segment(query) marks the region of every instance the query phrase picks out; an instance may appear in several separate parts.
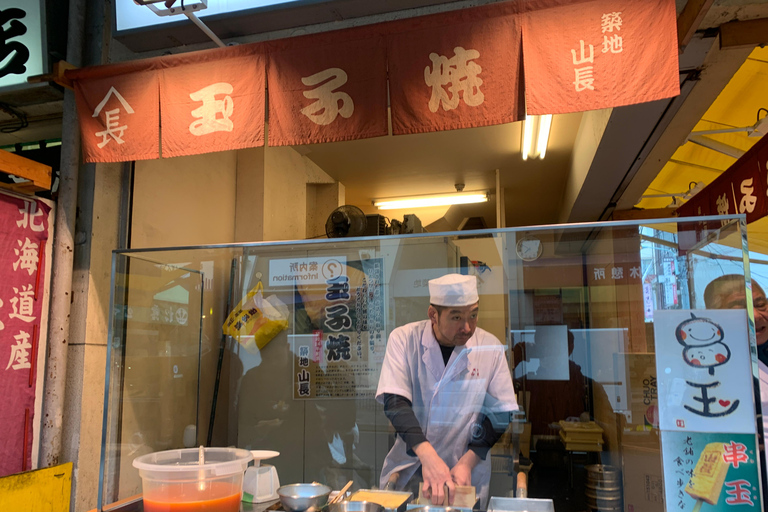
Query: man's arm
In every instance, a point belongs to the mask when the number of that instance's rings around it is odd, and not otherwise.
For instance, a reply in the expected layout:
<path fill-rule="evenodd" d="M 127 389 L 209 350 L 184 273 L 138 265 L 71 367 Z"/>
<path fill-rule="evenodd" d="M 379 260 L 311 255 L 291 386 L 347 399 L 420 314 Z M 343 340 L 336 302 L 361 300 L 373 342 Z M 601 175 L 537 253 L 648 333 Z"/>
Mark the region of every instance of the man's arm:
<path fill-rule="evenodd" d="M 430 498 L 434 505 L 443 505 L 447 497 L 448 504 L 453 504 L 455 487 L 451 471 L 426 438 L 413 411 L 411 401 L 399 395 L 386 393 L 383 397 L 385 414 L 406 444 L 407 453 L 418 457 L 422 465 L 423 491 L 425 497 Z M 445 496 L 446 486 L 449 494 Z"/>

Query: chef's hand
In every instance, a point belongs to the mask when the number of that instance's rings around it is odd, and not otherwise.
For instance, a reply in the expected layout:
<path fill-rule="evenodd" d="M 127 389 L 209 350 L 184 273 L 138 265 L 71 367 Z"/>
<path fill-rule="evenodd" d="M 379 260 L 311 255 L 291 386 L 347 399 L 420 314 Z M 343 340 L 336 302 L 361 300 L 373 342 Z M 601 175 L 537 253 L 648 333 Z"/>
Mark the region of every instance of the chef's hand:
<path fill-rule="evenodd" d="M 422 474 L 423 480 L 422 491 L 425 498 L 430 499 L 433 505 L 452 505 L 455 497 L 455 485 L 453 481 L 450 469 L 440 457 L 429 442 L 422 442 L 414 447 L 413 450 L 419 458 L 422 466 Z"/>
<path fill-rule="evenodd" d="M 468 486 L 471 485 L 471 474 L 473 469 L 480 461 L 479 457 L 473 450 L 468 450 L 450 471 L 452 478 L 456 485 Z"/>

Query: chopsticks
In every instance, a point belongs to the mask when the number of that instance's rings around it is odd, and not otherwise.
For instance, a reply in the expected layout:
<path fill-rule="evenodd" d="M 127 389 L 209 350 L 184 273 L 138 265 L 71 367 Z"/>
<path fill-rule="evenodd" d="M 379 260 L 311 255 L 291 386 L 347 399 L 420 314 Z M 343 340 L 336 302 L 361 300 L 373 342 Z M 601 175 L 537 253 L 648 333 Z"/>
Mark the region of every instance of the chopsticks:
<path fill-rule="evenodd" d="M 345 494 L 350 487 L 351 487 L 353 483 L 352 479 L 345 484 L 345 485 L 332 500 L 330 500 L 328 504 L 334 504 L 343 501 Z"/>

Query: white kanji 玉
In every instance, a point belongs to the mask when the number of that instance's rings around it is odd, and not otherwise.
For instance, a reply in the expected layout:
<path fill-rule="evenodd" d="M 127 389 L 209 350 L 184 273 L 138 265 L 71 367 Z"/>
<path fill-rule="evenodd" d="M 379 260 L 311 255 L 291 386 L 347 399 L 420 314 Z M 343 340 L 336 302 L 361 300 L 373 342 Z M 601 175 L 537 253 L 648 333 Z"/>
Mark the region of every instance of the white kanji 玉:
<path fill-rule="evenodd" d="M 432 62 L 432 68 L 425 66 L 424 75 L 426 85 L 432 88 L 431 96 L 428 106 L 430 111 L 435 113 L 441 105 L 444 111 L 452 110 L 458 107 L 462 98 L 467 106 L 475 107 L 481 105 L 484 101 L 484 95 L 480 88 L 484 81 L 479 76 L 482 71 L 482 67 L 472 60 L 480 58 L 479 50 L 472 49 L 465 49 L 459 46 L 454 48 L 454 56 L 450 58 L 434 53 L 430 53 L 429 57 Z"/>
<path fill-rule="evenodd" d="M 13 270 L 15 271 L 19 269 L 26 270 L 30 276 L 36 271 L 39 259 L 38 254 L 38 245 L 25 237 L 24 242 L 17 240 L 18 248 L 14 248 L 14 252 L 18 259 L 13 264 Z"/>
<path fill-rule="evenodd" d="M 34 292 L 32 284 L 22 286 L 21 290 L 15 287 L 13 289 L 15 296 L 10 299 L 13 312 L 9 314 L 9 318 L 16 318 L 28 323 L 32 322 L 37 318 L 33 316 L 34 302 Z"/>
<path fill-rule="evenodd" d="M 624 278 L 624 274 L 623 267 L 613 267 L 611 270 L 611 278 L 615 280 Z"/>
<path fill-rule="evenodd" d="M 302 83 L 306 86 L 313 86 L 323 84 L 311 90 L 302 92 L 307 99 L 314 99 L 315 101 L 306 107 L 302 108 L 300 112 L 316 124 L 323 126 L 330 124 L 340 115 L 346 119 L 351 117 L 354 112 L 354 103 L 349 94 L 336 90 L 348 82 L 348 74 L 340 68 L 329 68 L 307 77 L 302 77 Z"/>
<path fill-rule="evenodd" d="M 8 364 L 5 369 L 7 370 L 11 368 L 14 370 L 27 369 L 31 368 L 31 364 L 29 360 L 29 351 L 32 347 L 29 341 L 29 334 L 21 330 L 14 338 L 16 340 L 16 344 L 11 346 L 11 352 Z"/>
<path fill-rule="evenodd" d="M 756 207 L 757 198 L 754 194 L 753 178 L 752 178 L 741 181 L 740 190 L 743 195 L 740 202 L 739 209 L 739 213 L 752 213 Z"/>
<path fill-rule="evenodd" d="M 190 98 L 194 101 L 202 102 L 202 105 L 191 112 L 192 116 L 198 118 L 190 124 L 189 130 L 192 135 L 199 136 L 221 131 L 230 132 L 234 130 L 234 124 L 230 118 L 233 114 L 234 104 L 232 97 L 233 87 L 230 83 L 221 82 L 212 84 L 190 94 Z M 224 98 L 217 99 L 217 95 Z"/>
<path fill-rule="evenodd" d="M 623 38 L 617 34 L 615 34 L 609 37 L 605 34 L 603 41 L 602 53 L 606 53 L 610 52 L 615 54 L 623 52 Z"/>
<path fill-rule="evenodd" d="M 106 129 L 94 134 L 102 137 L 102 141 L 96 145 L 101 149 L 110 142 L 110 138 L 119 144 L 125 143 L 123 137 L 125 132 L 128 128 L 127 124 L 120 126 L 119 116 L 121 111 L 120 107 L 105 111 L 105 123 Z M 134 110 L 123 97 L 114 87 L 110 87 L 109 91 L 103 99 L 97 106 L 93 113 L 92 117 L 98 117 L 106 105 L 111 96 L 114 95 L 128 114 L 133 114 Z"/>
<path fill-rule="evenodd" d="M 621 30 L 622 23 L 623 21 L 621 16 L 622 12 L 604 13 L 601 18 L 601 27 L 602 33 L 618 31 Z"/>
<path fill-rule="evenodd" d="M 605 270 L 604 268 L 600 268 L 596 267 L 595 269 L 594 267 L 594 279 L 597 280 L 602 280 L 606 278 Z"/>
<path fill-rule="evenodd" d="M 24 206 L 18 209 L 19 213 L 22 214 L 22 218 L 16 221 L 17 227 L 24 229 L 28 227 L 34 232 L 41 232 L 44 230 L 44 226 L 42 218 L 43 216 L 43 210 L 37 208 L 37 204 L 36 201 L 32 201 L 24 200 Z"/>

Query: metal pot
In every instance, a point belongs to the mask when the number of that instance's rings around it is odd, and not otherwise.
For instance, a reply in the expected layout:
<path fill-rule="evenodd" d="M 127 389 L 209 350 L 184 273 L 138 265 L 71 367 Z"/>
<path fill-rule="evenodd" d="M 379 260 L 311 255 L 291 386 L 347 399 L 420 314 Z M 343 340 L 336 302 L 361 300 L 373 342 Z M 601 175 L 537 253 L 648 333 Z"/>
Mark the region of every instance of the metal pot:
<path fill-rule="evenodd" d="M 385 508 L 381 505 L 376 503 L 365 501 L 344 501 L 328 505 L 328 512 L 384 512 Z"/>
<path fill-rule="evenodd" d="M 325 485 L 317 483 L 301 483 L 282 486 L 278 488 L 277 493 L 286 512 L 312 512 L 317 511 L 324 507 L 327 503 L 331 488 Z"/>

